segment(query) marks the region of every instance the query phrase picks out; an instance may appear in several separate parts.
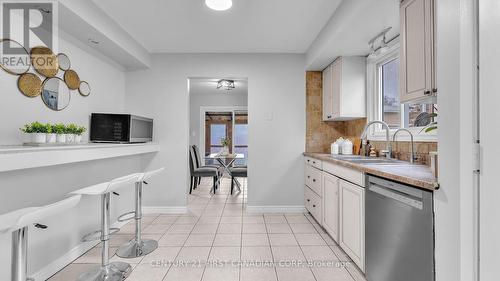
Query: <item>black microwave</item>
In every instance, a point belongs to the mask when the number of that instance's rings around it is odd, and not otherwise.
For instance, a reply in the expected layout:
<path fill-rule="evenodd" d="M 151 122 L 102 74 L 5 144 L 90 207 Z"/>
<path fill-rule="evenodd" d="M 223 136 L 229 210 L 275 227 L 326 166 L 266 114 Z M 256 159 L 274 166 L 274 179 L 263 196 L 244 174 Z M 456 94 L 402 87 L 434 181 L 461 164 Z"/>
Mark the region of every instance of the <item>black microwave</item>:
<path fill-rule="evenodd" d="M 138 143 L 151 142 L 153 138 L 153 119 L 127 114 L 92 113 L 91 116 L 89 137 L 91 142 L 122 143 Z"/>

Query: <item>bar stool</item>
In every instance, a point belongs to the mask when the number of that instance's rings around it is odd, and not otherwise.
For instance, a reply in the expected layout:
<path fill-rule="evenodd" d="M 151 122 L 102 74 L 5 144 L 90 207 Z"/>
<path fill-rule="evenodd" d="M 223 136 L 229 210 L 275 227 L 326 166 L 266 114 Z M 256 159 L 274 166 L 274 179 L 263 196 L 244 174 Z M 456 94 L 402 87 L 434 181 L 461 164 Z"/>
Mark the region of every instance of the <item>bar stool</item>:
<path fill-rule="evenodd" d="M 72 192 L 72 194 L 88 195 L 93 196 L 99 195 L 101 198 L 101 230 L 90 233 L 81 238 L 83 242 L 94 241 L 100 239 L 102 244 L 101 261 L 101 265 L 79 275 L 77 279 L 79 281 L 121 281 L 127 278 L 131 272 L 132 268 L 130 264 L 123 262 L 109 262 L 109 239 L 111 234 L 115 233 L 120 230 L 116 228 L 110 229 L 110 194 L 116 190 L 137 182 L 141 174 L 137 174 L 137 173 L 115 179 L 111 181 L 91 186 Z"/>
<path fill-rule="evenodd" d="M 81 196 L 77 195 L 65 199 L 53 204 L 40 207 L 30 207 L 11 212 L 0 216 L 0 234 L 12 232 L 12 245 L 11 278 L 12 281 L 19 281 L 34 280 L 27 277 L 28 231 L 28 227 L 33 224 L 35 227 L 44 229 L 48 226 L 38 223 L 45 218 L 59 214 L 76 206 L 80 200 Z"/>
<path fill-rule="evenodd" d="M 142 239 L 142 200 L 143 184 L 148 184 L 147 181 L 154 176 L 162 172 L 166 168 L 162 168 L 155 170 L 143 173 L 135 184 L 135 210 L 121 215 L 117 220 L 121 222 L 133 219 L 135 220 L 135 237 L 130 241 L 119 247 L 116 252 L 117 256 L 124 258 L 134 258 L 146 255 L 152 252 L 158 248 L 158 243 L 156 240 L 148 239 Z"/>

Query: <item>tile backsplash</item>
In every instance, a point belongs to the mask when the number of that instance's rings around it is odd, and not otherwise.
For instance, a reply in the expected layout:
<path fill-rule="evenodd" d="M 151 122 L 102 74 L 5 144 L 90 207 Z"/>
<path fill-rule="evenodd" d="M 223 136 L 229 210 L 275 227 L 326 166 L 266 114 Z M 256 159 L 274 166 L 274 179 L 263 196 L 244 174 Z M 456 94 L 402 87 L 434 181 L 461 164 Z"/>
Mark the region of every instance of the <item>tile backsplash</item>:
<path fill-rule="evenodd" d="M 366 123 L 366 119 L 361 119 L 349 121 L 335 122 L 322 122 L 322 73 L 318 71 L 308 71 L 306 74 L 306 152 L 330 153 L 330 146 L 333 141 L 340 137 L 348 138 L 352 139 L 360 136 Z M 437 151 L 437 142 L 415 142 L 415 150 L 417 157 L 416 162 L 428 165 L 430 162 L 429 151 Z M 396 142 L 392 144 L 393 146 L 393 155 L 395 158 L 407 161 L 409 160 L 410 142 Z M 372 144 L 377 151 L 385 148 L 385 142 L 373 141 Z"/>

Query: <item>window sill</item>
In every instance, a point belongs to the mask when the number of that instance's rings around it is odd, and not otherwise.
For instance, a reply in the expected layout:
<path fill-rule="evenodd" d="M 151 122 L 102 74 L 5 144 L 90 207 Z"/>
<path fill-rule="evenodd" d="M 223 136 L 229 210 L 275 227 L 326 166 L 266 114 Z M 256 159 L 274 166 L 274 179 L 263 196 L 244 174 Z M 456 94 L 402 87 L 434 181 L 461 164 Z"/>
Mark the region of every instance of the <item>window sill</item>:
<path fill-rule="evenodd" d="M 413 132 L 414 142 L 436 142 L 438 141 L 438 137 L 437 130 L 431 133 L 419 133 L 420 129 L 418 132 Z M 386 141 L 386 137 L 385 132 L 378 132 L 376 133 L 368 134 L 368 140 L 373 141 Z M 409 135 L 405 132 L 400 132 L 397 136 L 396 142 L 410 141 L 411 139 Z M 395 130 L 391 130 L 390 133 L 390 138 L 392 142 L 392 140 Z"/>

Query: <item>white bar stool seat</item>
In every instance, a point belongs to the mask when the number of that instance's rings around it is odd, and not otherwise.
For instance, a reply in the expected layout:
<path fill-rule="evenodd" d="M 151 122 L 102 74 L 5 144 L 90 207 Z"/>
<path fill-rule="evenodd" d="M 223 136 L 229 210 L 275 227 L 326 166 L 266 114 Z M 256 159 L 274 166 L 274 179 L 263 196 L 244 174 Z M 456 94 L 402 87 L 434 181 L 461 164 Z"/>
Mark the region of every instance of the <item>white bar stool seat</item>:
<path fill-rule="evenodd" d="M 101 196 L 101 230 L 84 236 L 81 241 L 90 241 L 94 233 L 98 233 L 99 237 L 92 240 L 100 239 L 102 244 L 101 261 L 101 265 L 79 275 L 77 279 L 79 281 L 121 281 L 127 278 L 133 269 L 130 264 L 123 262 L 109 262 L 109 240 L 111 232 L 110 225 L 110 194 L 116 190 L 130 185 L 136 182 L 142 174 L 135 173 L 106 182 L 94 185 L 72 192 L 72 194 L 75 194 L 91 196 Z"/>
<path fill-rule="evenodd" d="M 44 229 L 48 227 L 39 223 L 45 219 L 45 218 L 62 213 L 76 206 L 80 200 L 81 195 L 76 195 L 55 203 L 40 207 L 29 207 L 14 211 L 0 216 L 0 234 L 12 232 L 12 250 L 11 273 L 11 281 L 19 281 L 34 280 L 27 277 L 27 261 L 28 231 L 28 227 L 33 224 L 35 227 Z"/>
<path fill-rule="evenodd" d="M 124 258 L 134 258 L 146 255 L 152 252 L 158 248 L 158 243 L 156 240 L 148 239 L 142 239 L 142 200 L 143 184 L 148 184 L 147 180 L 164 171 L 164 166 L 162 168 L 148 172 L 142 173 L 135 185 L 135 210 L 122 215 L 117 219 L 120 221 L 125 221 L 133 219 L 135 220 L 135 237 L 130 241 L 119 247 L 116 252 L 117 256 Z M 135 215 L 132 217 L 129 215 Z"/>

